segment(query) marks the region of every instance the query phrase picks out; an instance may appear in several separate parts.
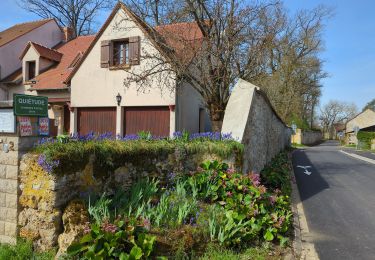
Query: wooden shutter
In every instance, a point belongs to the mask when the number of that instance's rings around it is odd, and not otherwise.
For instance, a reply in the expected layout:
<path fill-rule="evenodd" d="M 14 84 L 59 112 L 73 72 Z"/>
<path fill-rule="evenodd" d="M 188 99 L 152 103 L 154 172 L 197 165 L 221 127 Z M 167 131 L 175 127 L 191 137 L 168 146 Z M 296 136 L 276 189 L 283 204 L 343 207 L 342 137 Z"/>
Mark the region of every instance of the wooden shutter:
<path fill-rule="evenodd" d="M 110 44 L 111 42 L 107 40 L 101 42 L 101 68 L 108 68 L 110 64 Z"/>
<path fill-rule="evenodd" d="M 139 65 L 140 63 L 140 37 L 138 36 L 134 37 L 130 37 L 129 40 L 129 48 L 130 64 L 133 65 Z"/>

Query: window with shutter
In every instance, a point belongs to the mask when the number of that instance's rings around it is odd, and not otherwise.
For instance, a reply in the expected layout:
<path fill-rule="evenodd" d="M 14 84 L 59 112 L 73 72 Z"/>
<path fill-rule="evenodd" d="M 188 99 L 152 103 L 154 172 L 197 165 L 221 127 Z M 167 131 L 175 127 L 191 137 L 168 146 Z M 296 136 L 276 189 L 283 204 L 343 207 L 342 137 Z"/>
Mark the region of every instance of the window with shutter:
<path fill-rule="evenodd" d="M 139 65 L 140 63 L 140 37 L 138 36 L 134 37 L 130 37 L 129 40 L 130 58 L 130 64 L 133 65 Z"/>
<path fill-rule="evenodd" d="M 111 42 L 109 41 L 102 41 L 101 44 L 101 67 L 104 68 L 108 68 L 110 65 L 110 56 L 111 58 L 110 48 Z"/>

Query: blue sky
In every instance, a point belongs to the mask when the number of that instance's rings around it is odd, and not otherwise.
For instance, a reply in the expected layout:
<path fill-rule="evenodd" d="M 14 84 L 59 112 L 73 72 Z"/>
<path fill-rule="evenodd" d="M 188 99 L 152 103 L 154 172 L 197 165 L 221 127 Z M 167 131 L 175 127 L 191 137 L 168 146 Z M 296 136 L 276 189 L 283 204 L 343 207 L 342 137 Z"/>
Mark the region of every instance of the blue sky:
<path fill-rule="evenodd" d="M 326 61 L 324 68 L 331 76 L 323 81 L 323 95 L 321 101 L 322 105 L 331 99 L 335 99 L 350 102 L 354 102 L 360 109 L 369 101 L 375 97 L 375 18 L 373 14 L 375 9 L 375 1 L 371 0 L 315 0 L 284 0 L 285 5 L 292 13 L 299 9 L 312 8 L 320 4 L 323 4 L 334 8 L 334 15 L 328 22 L 324 32 L 325 50 L 321 57 Z M 23 10 L 17 5 L 15 0 L 0 0 L 0 31 L 17 23 L 39 19 L 36 15 L 30 14 Z M 107 14 L 104 13 L 98 16 L 100 24 L 103 22 Z"/>

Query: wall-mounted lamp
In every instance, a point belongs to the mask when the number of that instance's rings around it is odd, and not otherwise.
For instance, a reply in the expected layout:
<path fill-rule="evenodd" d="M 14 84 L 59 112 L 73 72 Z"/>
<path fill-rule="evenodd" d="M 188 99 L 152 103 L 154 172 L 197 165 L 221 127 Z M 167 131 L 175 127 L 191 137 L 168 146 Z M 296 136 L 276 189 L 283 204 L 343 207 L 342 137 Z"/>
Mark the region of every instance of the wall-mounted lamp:
<path fill-rule="evenodd" d="M 116 97 L 117 102 L 118 106 L 120 106 L 122 98 L 122 97 L 119 92 Z"/>

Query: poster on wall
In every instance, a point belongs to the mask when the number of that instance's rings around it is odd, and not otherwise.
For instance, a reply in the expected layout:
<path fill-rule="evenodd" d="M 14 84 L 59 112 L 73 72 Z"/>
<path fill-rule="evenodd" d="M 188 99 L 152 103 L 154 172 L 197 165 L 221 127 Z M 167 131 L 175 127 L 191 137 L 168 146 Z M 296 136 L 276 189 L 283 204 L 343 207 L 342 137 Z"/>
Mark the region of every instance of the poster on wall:
<path fill-rule="evenodd" d="M 38 126 L 39 130 L 39 135 L 44 136 L 48 136 L 49 134 L 49 118 L 47 117 L 41 117 L 43 118 L 39 118 L 39 124 L 38 122 L 39 128 Z"/>
<path fill-rule="evenodd" d="M 0 109 L 0 132 L 5 133 L 15 133 L 15 117 L 13 113 L 13 109 Z"/>
<path fill-rule="evenodd" d="M 20 136 L 32 136 L 32 128 L 31 121 L 30 117 L 19 117 L 19 120 Z"/>

